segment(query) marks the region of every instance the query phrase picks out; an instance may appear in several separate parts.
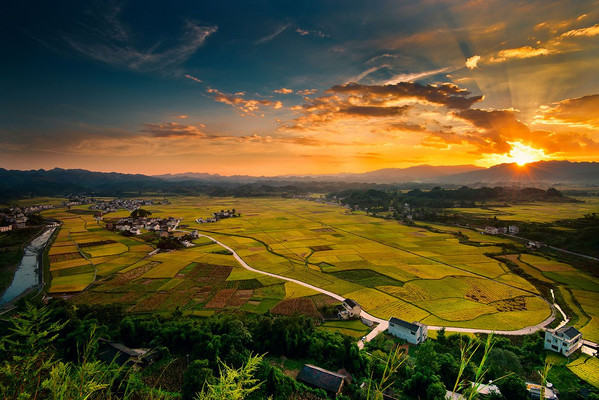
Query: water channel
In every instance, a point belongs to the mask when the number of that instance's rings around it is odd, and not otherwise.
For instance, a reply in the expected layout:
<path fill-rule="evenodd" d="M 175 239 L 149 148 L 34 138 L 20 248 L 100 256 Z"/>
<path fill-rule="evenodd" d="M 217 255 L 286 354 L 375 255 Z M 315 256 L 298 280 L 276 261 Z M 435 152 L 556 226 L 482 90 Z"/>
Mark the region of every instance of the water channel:
<path fill-rule="evenodd" d="M 31 241 L 25 248 L 21 262 L 16 270 L 11 284 L 6 290 L 0 299 L 0 306 L 8 303 L 18 297 L 30 288 L 37 286 L 41 283 L 41 271 L 43 267 L 42 253 L 46 245 L 52 237 L 55 227 L 47 227 L 44 232 Z"/>

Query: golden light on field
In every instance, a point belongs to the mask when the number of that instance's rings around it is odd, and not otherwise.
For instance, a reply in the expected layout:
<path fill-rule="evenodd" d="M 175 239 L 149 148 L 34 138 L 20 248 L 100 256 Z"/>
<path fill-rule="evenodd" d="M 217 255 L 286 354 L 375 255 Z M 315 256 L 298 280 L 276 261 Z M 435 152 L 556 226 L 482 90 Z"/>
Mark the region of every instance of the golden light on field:
<path fill-rule="evenodd" d="M 523 166 L 529 163 L 539 161 L 545 159 L 550 158 L 544 151 L 543 149 L 536 149 L 517 141 L 515 142 L 508 142 L 512 148 L 508 153 L 489 155 L 484 161 L 491 164 L 508 163 L 515 163 L 521 166 Z"/>

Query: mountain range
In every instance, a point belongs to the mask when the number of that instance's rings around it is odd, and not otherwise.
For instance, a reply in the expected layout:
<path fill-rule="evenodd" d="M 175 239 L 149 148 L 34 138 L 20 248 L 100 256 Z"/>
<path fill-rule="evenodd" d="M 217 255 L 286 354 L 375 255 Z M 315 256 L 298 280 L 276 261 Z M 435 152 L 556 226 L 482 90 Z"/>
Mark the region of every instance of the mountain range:
<path fill-rule="evenodd" d="M 483 168 L 472 165 L 448 166 L 437 166 L 423 165 L 406 168 L 389 168 L 363 173 L 322 174 L 318 175 L 289 175 L 270 177 L 259 177 L 244 175 L 228 176 L 200 173 L 171 174 L 155 176 L 136 174 L 106 173 L 77 169 L 32 170 L 28 171 L 0 169 L 0 198 L 9 199 L 16 198 L 26 195 L 61 195 L 80 192 L 113 193 L 150 190 L 160 190 L 190 192 L 192 187 L 225 185 L 226 187 L 256 184 L 260 185 L 289 186 L 296 183 L 305 188 L 312 184 L 331 182 L 392 185 L 412 182 L 423 184 L 486 186 L 518 185 L 522 186 L 583 185 L 599 185 L 599 162 L 539 161 L 521 166 L 514 163 L 497 165 L 487 168 Z"/>

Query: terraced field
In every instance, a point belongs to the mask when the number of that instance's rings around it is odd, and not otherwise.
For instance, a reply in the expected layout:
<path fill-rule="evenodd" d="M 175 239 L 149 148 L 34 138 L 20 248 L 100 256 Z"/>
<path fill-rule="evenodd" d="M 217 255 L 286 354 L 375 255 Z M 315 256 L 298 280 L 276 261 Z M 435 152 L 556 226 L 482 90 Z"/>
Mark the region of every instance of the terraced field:
<path fill-rule="evenodd" d="M 341 207 L 299 200 L 281 199 L 213 199 L 204 197 L 171 199 L 172 204 L 146 207 L 155 217 L 180 217 L 187 230 L 198 229 L 231 247 L 249 264 L 256 269 L 296 279 L 356 300 L 369 312 L 381 318 L 397 317 L 439 325 L 504 330 L 516 329 L 543 321 L 550 315 L 550 309 L 531 284 L 510 272 L 506 266 L 484 254 L 499 252 L 505 239 L 490 240 L 487 236 L 469 239 L 486 239 L 477 246 L 463 244 L 450 232 L 443 233 L 351 213 Z M 231 255 L 217 254 L 221 250 L 201 237 L 192 248 L 148 256 L 152 248 L 136 237 L 128 238 L 103 229 L 103 222 L 96 222 L 91 215 L 70 213 L 65 210 L 53 210 L 47 214 L 64 222 L 57 240 L 51 250 L 53 279 L 51 289 L 53 293 L 87 290 L 73 299 L 78 302 L 122 302 L 130 305 L 131 312 L 166 311 L 176 308 L 203 315 L 225 308 L 238 308 L 247 312 L 319 313 L 318 295 L 303 287 L 242 269 Z M 235 208 L 242 216 L 199 225 L 195 220 L 220 210 Z"/>
<path fill-rule="evenodd" d="M 526 204 L 519 204 L 506 207 L 472 208 L 456 208 L 448 210 L 489 218 L 495 216 L 500 220 L 514 220 L 528 222 L 550 222 L 563 219 L 570 219 L 581 218 L 586 214 L 599 211 L 599 199 L 595 197 L 578 198 L 582 203 L 533 202 Z"/>
<path fill-rule="evenodd" d="M 506 265 L 486 255 L 500 252 L 502 244 L 509 243 L 509 239 L 480 234 L 469 230 L 429 224 L 425 227 L 412 227 L 351 212 L 341 207 L 300 200 L 280 199 L 248 199 L 186 197 L 171 199 L 172 204 L 146 207 L 156 217 L 177 217 L 188 230 L 197 229 L 228 245 L 254 268 L 302 281 L 356 300 L 371 314 L 386 319 L 392 316 L 436 325 L 486 329 L 512 330 L 536 324 L 550 316 L 550 309 L 533 285 L 510 272 Z M 206 315 L 221 309 L 236 308 L 249 312 L 316 313 L 323 306 L 321 296 L 304 287 L 243 269 L 231 255 L 222 254 L 222 248 L 205 238 L 197 239 L 193 248 L 147 256 L 154 248 L 139 237 L 126 237 L 104 229 L 104 225 L 81 207 L 72 212 L 62 209 L 49 210 L 43 214 L 61 220 L 63 225 L 50 252 L 52 280 L 51 293 L 86 291 L 74 297 L 77 302 L 124 302 L 133 312 L 168 311 L 177 307 L 190 313 Z M 537 279 L 556 284 L 563 298 L 580 317 L 576 325 L 589 340 L 599 340 L 599 309 L 596 305 L 599 281 L 566 264 L 527 254 L 505 256 Z M 198 224 L 196 219 L 220 210 L 234 208 L 243 215 L 214 223 Z M 129 215 L 125 210 L 107 216 L 113 218 Z M 468 240 L 467 244 L 458 242 L 457 231 Z"/>

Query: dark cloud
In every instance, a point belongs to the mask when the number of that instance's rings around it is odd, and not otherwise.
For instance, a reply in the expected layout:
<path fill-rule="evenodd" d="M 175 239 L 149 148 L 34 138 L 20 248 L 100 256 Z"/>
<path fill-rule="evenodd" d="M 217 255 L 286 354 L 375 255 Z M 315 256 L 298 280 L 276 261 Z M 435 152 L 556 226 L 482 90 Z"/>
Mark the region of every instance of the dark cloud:
<path fill-rule="evenodd" d="M 339 110 L 340 113 L 356 116 L 371 117 L 377 117 L 396 116 L 404 114 L 409 108 L 409 106 L 380 107 L 370 106 L 351 106 Z"/>
<path fill-rule="evenodd" d="M 424 85 L 412 82 L 399 82 L 401 83 L 386 85 L 366 85 L 355 83 L 350 83 L 331 87 L 327 92 L 359 96 L 369 96 L 375 98 L 394 98 L 392 99 L 414 98 L 455 109 L 466 109 L 472 106 L 473 104 L 482 100 L 484 96 L 469 96 L 470 92 L 455 85 L 450 83 L 446 83 L 439 85 Z"/>

